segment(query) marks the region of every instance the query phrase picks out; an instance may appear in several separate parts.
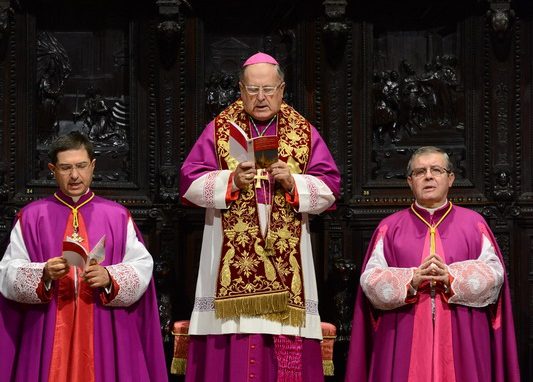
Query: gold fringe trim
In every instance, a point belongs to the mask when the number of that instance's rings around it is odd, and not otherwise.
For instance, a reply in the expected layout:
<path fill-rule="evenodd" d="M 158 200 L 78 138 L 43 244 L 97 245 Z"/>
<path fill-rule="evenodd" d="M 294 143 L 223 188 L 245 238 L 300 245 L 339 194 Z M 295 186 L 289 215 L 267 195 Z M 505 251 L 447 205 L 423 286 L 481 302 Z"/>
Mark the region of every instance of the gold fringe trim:
<path fill-rule="evenodd" d="M 187 359 L 185 358 L 173 358 L 172 360 L 170 373 L 172 374 L 181 375 L 185 375 L 186 369 Z"/>
<path fill-rule="evenodd" d="M 225 319 L 243 316 L 255 316 L 281 312 L 287 309 L 289 294 L 288 290 L 281 292 L 256 295 L 242 296 L 231 298 L 215 299 L 215 317 L 221 319 Z"/>
<path fill-rule="evenodd" d="M 334 365 L 332 360 L 323 360 L 323 372 L 324 376 L 334 376 Z"/>
<path fill-rule="evenodd" d="M 263 318 L 273 321 L 283 323 L 281 324 L 288 325 L 298 327 L 305 327 L 306 321 L 306 314 L 305 310 L 301 308 L 297 308 L 289 306 L 286 311 L 277 313 L 262 315 Z"/>

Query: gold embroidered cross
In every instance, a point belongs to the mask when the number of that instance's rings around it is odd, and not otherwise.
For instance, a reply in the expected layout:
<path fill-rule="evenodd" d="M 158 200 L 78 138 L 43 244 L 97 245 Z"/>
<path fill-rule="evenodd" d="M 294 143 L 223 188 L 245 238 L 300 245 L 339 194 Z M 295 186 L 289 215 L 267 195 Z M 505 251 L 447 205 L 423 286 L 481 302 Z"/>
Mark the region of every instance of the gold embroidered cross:
<path fill-rule="evenodd" d="M 256 179 L 255 188 L 261 188 L 261 180 L 267 180 L 269 179 L 267 171 L 264 169 L 256 169 L 257 173 L 255 177 L 254 175 L 254 179 Z"/>

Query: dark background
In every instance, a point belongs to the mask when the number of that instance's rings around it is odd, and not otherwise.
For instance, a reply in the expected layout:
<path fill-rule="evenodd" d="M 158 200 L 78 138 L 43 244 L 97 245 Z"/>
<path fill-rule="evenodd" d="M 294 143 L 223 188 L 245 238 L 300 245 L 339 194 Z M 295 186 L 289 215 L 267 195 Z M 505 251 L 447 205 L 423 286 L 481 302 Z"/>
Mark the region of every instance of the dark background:
<path fill-rule="evenodd" d="M 156 263 L 155 272 L 162 324 L 170 362 L 172 346 L 171 322 L 188 318 L 193 304 L 203 224 L 203 210 L 185 207 L 179 203 L 179 167 L 207 121 L 238 97 L 236 72 L 244 59 L 259 50 L 275 55 L 286 71 L 286 100 L 309 119 L 325 138 L 343 175 L 343 194 L 336 211 L 312 219 L 312 229 L 322 319 L 337 324 L 338 335 L 335 353 L 336 376 L 330 380 L 342 380 L 355 290 L 361 261 L 370 237 L 380 219 L 411 204 L 412 198 L 403 173 L 411 152 L 423 145 L 437 145 L 447 150 L 456 168 L 456 182 L 451 195 L 453 202 L 480 212 L 488 221 L 503 252 L 511 287 L 523 380 L 533 380 L 533 135 L 532 130 L 533 8 L 530 1 L 436 1 L 272 0 L 267 2 L 226 0 L 91 1 L 0 0 L 0 239 L 5 247 L 15 212 L 30 201 L 51 194 L 55 184 L 47 169 L 47 148 L 54 135 L 76 129 L 88 133 L 98 149 L 94 191 L 127 206 L 141 229 Z"/>

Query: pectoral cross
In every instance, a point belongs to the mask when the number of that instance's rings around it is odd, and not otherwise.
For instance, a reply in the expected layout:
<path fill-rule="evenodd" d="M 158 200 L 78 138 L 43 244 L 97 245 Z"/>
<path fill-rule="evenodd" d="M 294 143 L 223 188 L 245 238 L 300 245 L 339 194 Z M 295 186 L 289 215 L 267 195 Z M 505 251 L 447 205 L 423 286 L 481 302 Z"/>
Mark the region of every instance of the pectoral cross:
<path fill-rule="evenodd" d="M 79 209 L 88 203 L 94 198 L 95 194 L 93 192 L 90 197 L 77 206 L 73 206 L 64 200 L 56 193 L 54 193 L 54 197 L 60 202 L 66 206 L 71 209 L 72 215 L 72 223 L 73 233 L 69 238 L 73 241 L 80 243 L 84 240 L 83 237 L 79 236 L 78 231 L 79 227 L 78 212 Z"/>
<path fill-rule="evenodd" d="M 76 242 L 81 243 L 84 239 L 80 236 L 78 235 L 77 231 L 74 231 L 70 237 L 71 240 Z"/>
<path fill-rule="evenodd" d="M 267 171 L 264 169 L 256 169 L 257 173 L 254 179 L 256 179 L 255 188 L 261 188 L 261 181 L 263 180 L 267 180 L 269 179 Z"/>

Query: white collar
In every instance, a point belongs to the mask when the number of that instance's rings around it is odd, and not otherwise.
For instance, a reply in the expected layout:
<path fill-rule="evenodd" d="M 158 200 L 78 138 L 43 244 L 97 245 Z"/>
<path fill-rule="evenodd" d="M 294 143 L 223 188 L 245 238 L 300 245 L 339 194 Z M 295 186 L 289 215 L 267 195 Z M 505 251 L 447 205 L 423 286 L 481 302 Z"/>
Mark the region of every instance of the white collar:
<path fill-rule="evenodd" d="M 422 206 L 416 201 L 415 200 L 415 205 L 420 208 L 425 210 L 431 215 L 433 215 L 435 211 L 436 211 L 442 208 L 448 204 L 448 200 L 446 199 L 444 203 L 440 206 L 435 208 L 429 208 Z"/>

